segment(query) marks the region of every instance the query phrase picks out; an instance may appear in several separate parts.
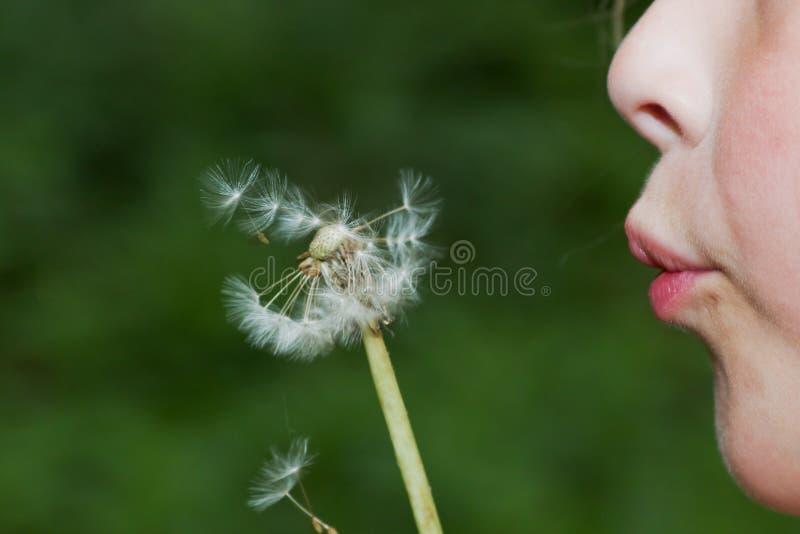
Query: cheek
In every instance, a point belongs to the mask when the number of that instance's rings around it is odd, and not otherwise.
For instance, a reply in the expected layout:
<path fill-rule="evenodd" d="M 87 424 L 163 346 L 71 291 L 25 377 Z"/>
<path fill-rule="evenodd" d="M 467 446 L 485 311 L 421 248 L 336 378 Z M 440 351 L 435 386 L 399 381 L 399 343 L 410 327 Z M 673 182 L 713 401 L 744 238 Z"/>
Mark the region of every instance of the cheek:
<path fill-rule="evenodd" d="M 739 263 L 729 267 L 753 302 L 769 316 L 770 320 L 793 332 L 800 323 L 800 194 L 800 95 L 796 90 L 800 85 L 800 77 L 787 58 L 764 54 L 756 59 L 742 64 L 721 107 L 714 161 L 714 174 L 727 225 L 734 242 L 730 244 Z"/>
<path fill-rule="evenodd" d="M 800 380 L 800 234 L 800 91 L 800 70 L 795 67 L 800 56 L 800 47 L 782 46 L 770 51 L 761 50 L 742 62 L 731 79 L 720 107 L 713 161 L 713 178 L 730 242 L 725 244 L 733 261 L 724 267 L 749 301 L 738 310 L 743 318 L 733 343 L 724 352 L 717 382 L 718 425 L 720 445 L 732 473 L 749 493 L 764 504 L 783 511 L 800 513 Z"/>

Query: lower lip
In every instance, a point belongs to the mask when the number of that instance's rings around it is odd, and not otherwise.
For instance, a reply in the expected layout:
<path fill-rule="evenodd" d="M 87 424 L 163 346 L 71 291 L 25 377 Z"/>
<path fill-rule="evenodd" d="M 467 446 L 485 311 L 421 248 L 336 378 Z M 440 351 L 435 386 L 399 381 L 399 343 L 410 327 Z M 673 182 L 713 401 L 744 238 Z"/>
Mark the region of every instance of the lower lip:
<path fill-rule="evenodd" d="M 666 321 L 672 319 L 679 309 L 688 301 L 692 291 L 699 277 L 711 271 L 678 271 L 674 272 L 664 271 L 655 278 L 649 287 L 649 296 L 652 308 L 659 319 Z"/>

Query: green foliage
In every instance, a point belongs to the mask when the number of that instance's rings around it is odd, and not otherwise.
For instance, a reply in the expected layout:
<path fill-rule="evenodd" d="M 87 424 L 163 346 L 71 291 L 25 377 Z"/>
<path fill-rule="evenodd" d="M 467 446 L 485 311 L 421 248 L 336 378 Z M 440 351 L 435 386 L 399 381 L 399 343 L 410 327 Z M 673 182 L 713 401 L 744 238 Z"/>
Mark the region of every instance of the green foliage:
<path fill-rule="evenodd" d="M 797 524 L 749 503 L 732 484 L 716 452 L 713 433 L 711 377 L 701 344 L 656 322 L 645 301 L 649 272 L 628 256 L 621 224 L 656 154 L 617 117 L 604 94 L 609 29 L 592 2 L 431 3 L 207 1 L 73 2 L 11 0 L 0 19 L 0 142 L 2 214 L 0 218 L 0 427 L 0 532 L 300 532 L 312 530 L 286 502 L 258 516 L 246 507 L 247 489 L 271 443 L 285 445 L 293 430 L 309 436 L 319 457 L 305 482 L 315 510 L 342 532 L 412 532 L 413 524 L 363 353 L 341 351 L 310 365 L 288 363 L 250 349 L 225 319 L 218 294 L 223 275 L 260 266 L 272 251 L 287 265 L 294 251 L 247 242 L 235 229 L 206 228 L 195 177 L 221 157 L 252 157 L 284 170 L 294 182 L 327 198 L 348 187 L 365 207 L 383 207 L 393 197 L 397 169 L 411 165 L 435 177 L 446 202 L 435 240 L 444 245 L 466 238 L 478 253 L 468 267 L 536 268 L 538 287 L 551 286 L 551 296 L 428 295 L 388 341 L 447 532 L 505 532 L 787 532 Z"/>

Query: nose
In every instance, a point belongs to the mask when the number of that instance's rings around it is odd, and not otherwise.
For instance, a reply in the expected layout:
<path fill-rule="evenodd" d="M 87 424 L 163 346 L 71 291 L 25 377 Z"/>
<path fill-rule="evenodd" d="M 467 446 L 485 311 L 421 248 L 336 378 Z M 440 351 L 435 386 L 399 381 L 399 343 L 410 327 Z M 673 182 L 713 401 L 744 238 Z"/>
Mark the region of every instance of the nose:
<path fill-rule="evenodd" d="M 708 130 L 713 110 L 713 82 L 714 36 L 710 35 L 715 13 L 707 13 L 709 6 L 719 4 L 715 0 L 700 2 L 693 0 L 655 0 L 629 33 L 616 53 L 608 73 L 608 90 L 612 102 L 623 117 L 646 139 L 656 146 L 662 153 L 679 144 L 694 146 L 700 143 Z"/>

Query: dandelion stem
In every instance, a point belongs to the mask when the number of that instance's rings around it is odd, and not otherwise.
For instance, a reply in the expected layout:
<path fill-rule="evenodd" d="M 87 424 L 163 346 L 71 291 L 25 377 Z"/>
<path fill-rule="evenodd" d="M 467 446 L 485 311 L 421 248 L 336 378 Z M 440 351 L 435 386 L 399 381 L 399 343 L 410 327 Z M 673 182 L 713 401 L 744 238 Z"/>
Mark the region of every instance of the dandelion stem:
<path fill-rule="evenodd" d="M 363 339 L 371 371 L 396 455 L 397 462 L 408 494 L 419 534 L 441 534 L 442 530 L 429 484 L 387 349 L 380 328 L 374 323 L 363 328 Z"/>

